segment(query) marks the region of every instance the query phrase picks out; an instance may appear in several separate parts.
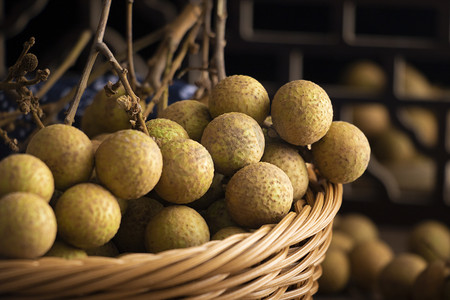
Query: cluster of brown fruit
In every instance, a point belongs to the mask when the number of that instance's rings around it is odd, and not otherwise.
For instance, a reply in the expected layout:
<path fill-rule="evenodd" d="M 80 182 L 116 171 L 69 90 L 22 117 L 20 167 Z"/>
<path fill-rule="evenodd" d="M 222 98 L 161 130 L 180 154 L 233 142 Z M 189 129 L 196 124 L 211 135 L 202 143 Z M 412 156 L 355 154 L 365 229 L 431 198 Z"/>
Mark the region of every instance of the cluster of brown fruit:
<path fill-rule="evenodd" d="M 450 257 L 450 228 L 445 224 L 439 221 L 431 219 L 424 220 L 418 223 L 405 233 L 405 237 L 397 247 L 393 247 L 392 242 L 383 238 L 379 228 L 372 220 L 365 215 L 358 213 L 350 213 L 336 216 L 331 243 L 322 266 L 323 274 L 319 281 L 319 292 L 325 294 L 342 294 L 354 289 L 356 294 L 365 295 L 371 298 L 391 299 L 436 300 L 450 299 L 450 268 L 448 264 Z"/>
<path fill-rule="evenodd" d="M 157 253 L 164 250 L 194 246 L 238 232 L 245 232 L 265 224 L 279 222 L 291 209 L 294 201 L 303 197 L 309 184 L 307 164 L 299 152 L 300 147 L 311 152 L 314 164 L 321 176 L 335 183 L 346 183 L 356 180 L 366 170 L 370 155 L 370 146 L 364 134 L 352 124 L 341 121 L 334 121 L 331 101 L 325 91 L 315 83 L 304 80 L 290 81 L 280 88 L 271 101 L 265 88 L 252 77 L 241 75 L 228 76 L 216 85 L 209 94 L 208 105 L 191 99 L 175 102 L 162 111 L 160 117 L 146 122 L 149 135 L 131 128 L 129 122 L 118 121 L 127 114 L 120 110 L 116 100 L 120 94 L 107 97 L 104 91 L 100 92 L 86 112 L 81 130 L 69 125 L 56 124 L 43 128 L 32 137 L 24 154 L 11 155 L 0 162 L 0 256 L 15 258 L 34 258 L 44 255 L 71 257 L 81 257 L 89 254 L 114 256 L 120 253 L 139 252 Z"/>

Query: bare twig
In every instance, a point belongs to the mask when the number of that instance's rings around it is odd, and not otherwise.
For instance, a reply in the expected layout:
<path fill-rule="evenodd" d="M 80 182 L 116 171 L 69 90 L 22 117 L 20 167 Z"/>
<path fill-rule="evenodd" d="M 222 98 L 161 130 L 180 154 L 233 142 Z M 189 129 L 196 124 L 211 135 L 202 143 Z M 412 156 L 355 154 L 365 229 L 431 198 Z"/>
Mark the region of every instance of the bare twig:
<path fill-rule="evenodd" d="M 128 0 L 127 3 L 127 57 L 128 67 L 129 71 L 130 83 L 133 90 L 135 90 L 138 85 L 138 81 L 137 81 L 135 72 L 133 54 L 133 45 L 132 40 L 133 42 L 132 27 L 132 12 L 134 0 Z"/>
<path fill-rule="evenodd" d="M 98 55 L 98 51 L 97 47 L 99 43 L 102 43 L 109 14 L 111 4 L 111 0 L 103 0 L 103 7 L 101 16 L 95 36 L 95 40 L 91 48 L 88 60 L 83 71 L 79 84 L 66 116 L 65 121 L 66 124 L 70 125 L 74 122 L 75 114 L 80 102 L 82 96 L 87 86 L 87 82 L 92 69 L 96 59 Z"/>
<path fill-rule="evenodd" d="M 179 44 L 186 33 L 197 21 L 202 12 L 202 8 L 200 3 L 189 2 L 178 17 L 170 24 L 165 28 L 165 37 L 164 39 L 158 48 L 154 56 L 148 61 L 149 71 L 144 81 L 150 84 L 155 90 L 159 88 L 162 75 L 166 67 L 166 58 L 168 57 L 167 52 L 170 51 L 174 52 L 178 47 Z"/>
<path fill-rule="evenodd" d="M 226 20 L 227 16 L 226 4 L 226 0 L 217 0 L 216 21 L 216 32 L 215 55 L 215 64 L 217 69 L 218 79 L 219 81 L 226 77 L 225 67 L 224 60 L 224 48 L 226 44 L 225 37 Z"/>
<path fill-rule="evenodd" d="M 200 78 L 196 83 L 198 87 L 194 95 L 194 99 L 199 99 L 203 97 L 205 90 L 209 91 L 211 87 L 211 82 L 208 71 L 210 70 L 209 65 L 210 38 L 214 36 L 211 30 L 211 24 L 212 6 L 213 8 L 212 0 L 205 0 L 204 3 L 205 6 L 204 11 L 203 37 L 202 40 L 202 51 L 201 49 L 202 57 L 202 70 Z"/>
<path fill-rule="evenodd" d="M 175 59 L 173 61 L 169 72 L 166 73 L 159 88 L 158 88 L 153 97 L 151 102 L 147 106 L 144 115 L 145 118 L 152 112 L 154 105 L 158 103 L 165 90 L 168 86 L 170 82 L 181 65 L 188 51 L 192 46 L 195 42 L 197 35 L 202 23 L 202 19 L 198 18 L 197 22 L 190 32 L 186 40 Z"/>
<path fill-rule="evenodd" d="M 31 47 L 35 44 L 35 38 L 31 37 L 29 40 L 24 43 L 23 49 L 16 62 L 13 66 L 9 68 L 9 72 L 7 77 L 4 82 L 10 82 L 14 77 L 18 77 L 17 74 L 22 67 L 22 61 L 25 56 L 28 52 Z M 22 76 L 25 74 L 21 75 Z"/>
<path fill-rule="evenodd" d="M 19 151 L 18 143 L 16 139 L 12 139 L 8 136 L 7 131 L 6 131 L 1 128 L 0 129 L 0 136 L 4 141 L 5 143 L 12 151 L 17 152 Z"/>
<path fill-rule="evenodd" d="M 97 45 L 97 49 L 108 59 L 114 69 L 117 73 L 124 87 L 126 92 L 131 98 L 132 102 L 139 104 L 140 100 L 136 95 L 133 90 L 127 78 L 127 73 L 128 73 L 127 69 L 121 67 L 117 61 L 114 56 L 105 43 L 102 42 Z M 145 121 L 142 115 L 142 111 L 137 114 L 137 120 L 140 130 L 149 135 L 146 125 L 145 126 Z"/>

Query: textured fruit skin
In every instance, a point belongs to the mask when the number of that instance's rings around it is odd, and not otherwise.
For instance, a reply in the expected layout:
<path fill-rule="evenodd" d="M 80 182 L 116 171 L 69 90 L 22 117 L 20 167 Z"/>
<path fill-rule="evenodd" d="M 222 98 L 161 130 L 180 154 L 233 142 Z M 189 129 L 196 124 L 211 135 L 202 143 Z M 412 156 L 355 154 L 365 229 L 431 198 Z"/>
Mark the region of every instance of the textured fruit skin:
<path fill-rule="evenodd" d="M 314 162 L 320 173 L 323 176 L 333 183 L 341 183 L 343 184 L 352 182 L 359 178 L 366 170 L 370 160 L 371 149 L 368 141 L 365 135 L 357 127 L 350 123 L 343 121 L 334 121 L 325 136 L 311 146 Z"/>
<path fill-rule="evenodd" d="M 212 120 L 205 129 L 202 137 L 201 142 L 209 152 L 213 159 L 216 171 L 222 174 L 230 176 L 243 167 L 249 164 L 258 162 L 261 158 L 264 152 L 265 144 L 264 139 L 264 135 L 261 128 L 254 119 L 245 114 L 237 112 L 233 112 L 223 114 Z"/>
<path fill-rule="evenodd" d="M 230 236 L 235 234 L 246 233 L 248 232 L 244 229 L 236 226 L 228 226 L 230 227 L 226 227 L 222 228 L 212 235 L 211 240 L 221 240 L 225 239 Z"/>
<path fill-rule="evenodd" d="M 207 209 L 204 215 L 206 221 L 209 227 L 211 234 L 214 234 L 223 228 L 233 226 L 238 226 L 232 219 L 226 207 L 226 203 L 225 199 L 219 199 L 211 204 Z"/>
<path fill-rule="evenodd" d="M 409 250 L 421 256 L 430 263 L 438 259 L 447 260 L 450 258 L 450 233 L 448 227 L 443 223 L 433 220 L 423 220 L 423 221 L 415 225 L 408 238 L 408 246 Z"/>
<path fill-rule="evenodd" d="M 305 195 L 309 182 L 308 174 L 305 162 L 294 146 L 281 142 L 270 142 L 266 143 L 264 153 L 261 161 L 269 162 L 279 167 L 287 174 L 290 179 L 294 189 L 294 199 L 301 199 Z"/>
<path fill-rule="evenodd" d="M 362 214 L 356 213 L 349 213 L 342 216 L 335 228 L 345 233 L 351 237 L 353 241 L 355 246 L 360 243 L 372 240 L 376 240 L 379 236 L 379 232 L 377 227 L 375 223 L 371 219 L 366 216 Z"/>
<path fill-rule="evenodd" d="M 212 120 L 208 107 L 204 104 L 198 101 L 194 100 L 181 100 L 173 103 L 161 112 L 161 115 L 158 117 L 170 119 L 174 121 L 181 125 L 187 132 L 190 138 L 196 141 L 200 142 L 203 132 L 208 123 Z"/>
<path fill-rule="evenodd" d="M 131 129 L 132 127 L 129 117 L 125 110 L 118 104 L 117 100 L 120 96 L 125 95 L 125 89 L 121 86 L 114 95 L 107 97 L 104 89 L 102 89 L 97 93 L 92 102 L 85 110 L 81 120 L 81 128 L 90 138 L 103 133 L 110 133 L 125 129 Z M 141 101 L 140 104 L 145 106 L 145 101 Z"/>
<path fill-rule="evenodd" d="M 273 125 L 275 129 L 282 139 L 294 145 L 307 145 L 312 144 L 324 136 L 332 123 L 333 115 L 333 110 L 331 100 L 325 91 L 319 86 L 311 81 L 303 80 L 295 80 L 287 83 L 278 89 L 272 101 L 271 108 L 271 113 Z"/>
<path fill-rule="evenodd" d="M 199 213 L 193 209 L 184 205 L 172 205 L 164 208 L 155 216 L 150 220 L 146 228 L 145 237 L 145 244 L 148 252 L 155 253 L 167 250 L 174 249 L 191 247 L 201 245 L 209 241 L 210 235 L 207 223 Z"/>
<path fill-rule="evenodd" d="M 54 212 L 48 203 L 39 196 L 35 194 L 24 192 L 16 192 L 6 195 L 0 199 L 0 256 L 12 258 L 36 258 L 45 254 L 51 247 L 55 241 L 57 230 L 57 224 Z"/>
<path fill-rule="evenodd" d="M 211 91 L 208 104 L 212 119 L 224 113 L 233 112 L 240 112 L 248 115 L 255 119 L 261 125 L 267 116 L 268 116 L 270 108 L 270 102 L 268 94 L 262 84 L 252 77 L 244 75 L 233 75 L 225 78 L 215 85 Z"/>
<path fill-rule="evenodd" d="M 121 213 L 119 205 L 114 196 L 107 190 L 99 185 L 91 183 L 81 183 L 70 188 L 64 192 L 58 200 L 55 207 L 55 213 L 58 225 L 58 233 L 64 241 L 76 247 L 87 249 L 101 246 L 110 241 L 116 233 L 119 227 L 121 220 Z"/>
<path fill-rule="evenodd" d="M 160 178 L 162 170 L 162 157 L 161 152 L 155 141 L 144 133 L 136 130 L 129 129 L 116 132 L 103 142 L 100 145 L 95 154 L 96 175 L 100 182 L 106 186 L 115 196 L 127 200 L 140 198 L 152 190 Z"/>
<path fill-rule="evenodd" d="M 160 149 L 163 157 L 163 164 L 162 173 L 159 181 L 155 187 L 155 190 L 163 199 L 172 203 L 181 204 L 189 203 L 195 201 L 205 194 L 211 185 L 214 175 L 214 164 L 211 156 L 204 146 L 193 140 L 188 139 L 176 140 L 167 143 Z"/>
<path fill-rule="evenodd" d="M 331 249 L 326 252 L 325 258 L 321 265 L 322 269 L 322 276 L 318 279 L 319 287 L 319 293 L 329 294 L 341 292 L 347 285 L 350 279 L 351 270 L 350 269 L 350 263 L 346 253 L 340 250 L 335 249 Z"/>
<path fill-rule="evenodd" d="M 88 256 L 85 250 L 75 247 L 64 242 L 59 240 L 56 240 L 50 249 L 44 256 L 57 257 L 59 257 L 67 259 L 77 259 L 84 258 Z"/>
<path fill-rule="evenodd" d="M 28 192 L 36 194 L 42 197 L 45 201 L 49 202 L 54 192 L 54 181 L 52 173 L 45 163 L 36 157 L 28 154 L 12 154 L 0 161 L 0 197 L 12 192 Z"/>
<path fill-rule="evenodd" d="M 94 154 L 92 144 L 90 140 L 85 133 L 75 127 L 63 124 L 54 124 L 41 129 L 32 137 L 27 147 L 26 152 L 39 158 L 51 169 L 54 179 L 55 189 L 60 190 L 64 190 L 78 183 L 87 181 L 91 176 L 94 165 Z"/>
<path fill-rule="evenodd" d="M 415 281 L 422 271 L 426 269 L 427 263 L 423 258 L 416 254 L 406 253 L 401 253 L 394 257 L 391 261 L 381 272 L 379 276 L 379 288 L 384 300 L 404 300 L 411 299 L 412 295 L 412 288 Z"/>
<path fill-rule="evenodd" d="M 148 130 L 150 136 L 154 138 L 157 144 L 160 148 L 166 143 L 172 140 L 179 139 L 188 139 L 189 135 L 183 127 L 174 121 L 168 119 L 162 118 L 158 118 L 154 119 L 146 121 L 146 126 Z"/>
<path fill-rule="evenodd" d="M 128 205 L 127 210 L 123 216 L 120 227 L 117 233 L 114 237 L 113 240 L 120 252 L 130 252 L 141 253 L 146 251 L 144 240 L 146 227 L 150 219 L 155 216 L 158 212 L 162 210 L 163 205 L 156 200 L 146 197 L 142 197 L 138 199 L 128 200 Z"/>
<path fill-rule="evenodd" d="M 293 188 L 290 180 L 286 173 L 276 166 L 272 164 L 264 162 L 257 162 L 249 165 L 236 172 L 231 178 L 227 185 L 225 195 L 226 203 L 228 211 L 234 221 L 242 227 L 257 228 L 265 224 L 269 224 L 278 223 L 290 210 L 293 200 Z"/>
<path fill-rule="evenodd" d="M 381 240 L 369 240 L 355 246 L 349 254 L 352 276 L 356 285 L 366 290 L 372 291 L 375 290 L 378 281 L 378 277 L 383 268 L 394 258 L 394 253 L 390 246 Z"/>

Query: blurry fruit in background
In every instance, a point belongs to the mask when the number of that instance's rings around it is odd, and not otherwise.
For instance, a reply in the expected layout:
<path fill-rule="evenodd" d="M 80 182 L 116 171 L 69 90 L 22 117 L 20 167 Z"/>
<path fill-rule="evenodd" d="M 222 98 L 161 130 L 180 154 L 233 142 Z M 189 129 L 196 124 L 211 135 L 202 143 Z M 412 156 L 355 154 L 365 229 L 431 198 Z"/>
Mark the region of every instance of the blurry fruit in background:
<path fill-rule="evenodd" d="M 380 134 L 389 128 L 390 124 L 390 117 L 388 109 L 382 104 L 376 103 L 369 103 L 365 104 L 356 104 L 352 105 L 352 123 L 365 133 L 369 140 L 375 136 Z"/>
<path fill-rule="evenodd" d="M 318 279 L 319 287 L 320 287 L 319 292 L 325 294 L 334 293 L 338 293 L 344 290 L 347 286 L 349 282 L 350 276 L 350 263 L 347 255 L 344 251 L 337 249 L 329 249 L 326 254 L 324 261 L 321 263 L 322 269 L 322 276 Z"/>
<path fill-rule="evenodd" d="M 342 215 L 335 229 L 343 232 L 349 235 L 353 240 L 355 246 L 360 243 L 370 240 L 378 239 L 379 233 L 378 229 L 376 225 L 370 218 L 363 214 L 357 213 L 349 213 Z"/>
<path fill-rule="evenodd" d="M 426 146 L 431 147 L 436 145 L 438 138 L 438 124 L 436 116 L 431 110 L 422 107 L 416 106 L 406 107 L 399 109 L 399 116 L 401 121 L 414 132 L 420 142 L 421 142 Z"/>
<path fill-rule="evenodd" d="M 342 231 L 338 230 L 333 230 L 331 244 L 330 242 L 329 249 L 335 248 L 343 251 L 347 253 L 348 253 L 352 250 L 354 246 L 354 242 L 351 236 L 348 234 Z"/>
<path fill-rule="evenodd" d="M 404 63 L 404 69 L 400 71 L 398 75 L 399 85 L 398 84 L 399 89 L 398 91 L 400 95 L 406 97 L 411 98 L 415 98 L 426 99 L 435 98 L 441 95 L 441 93 L 439 89 L 432 85 L 428 78 L 415 67 L 409 63 Z"/>
<path fill-rule="evenodd" d="M 375 92 L 379 92 L 385 89 L 387 80 L 384 71 L 381 66 L 373 61 L 369 60 L 359 60 L 350 64 L 345 70 L 342 76 L 342 82 L 346 85 L 354 87 L 359 91 Z"/>
<path fill-rule="evenodd" d="M 448 266 L 447 266 L 445 261 L 441 260 L 437 260 L 428 264 L 428 265 L 419 275 L 415 281 L 412 288 L 412 300 L 434 300 L 449 299 L 448 297 L 444 299 L 444 285 L 446 276 L 448 276 L 449 272 Z"/>
<path fill-rule="evenodd" d="M 374 137 L 371 144 L 373 153 L 378 160 L 383 163 L 395 162 L 402 161 L 406 161 L 411 159 L 415 156 L 416 152 L 415 147 L 411 139 L 407 134 L 400 130 L 392 126 L 383 132 Z"/>
<path fill-rule="evenodd" d="M 374 291 L 377 287 L 378 277 L 383 268 L 393 259 L 394 253 L 390 246 L 385 242 L 381 240 L 368 240 L 355 246 L 349 254 L 350 262 L 351 266 L 352 278 L 357 286 L 365 290 Z"/>
<path fill-rule="evenodd" d="M 421 256 L 429 262 L 436 260 L 446 260 L 450 259 L 450 232 L 448 227 L 444 223 L 434 220 L 425 220 L 415 225 L 409 236 L 408 246 L 411 251 Z"/>

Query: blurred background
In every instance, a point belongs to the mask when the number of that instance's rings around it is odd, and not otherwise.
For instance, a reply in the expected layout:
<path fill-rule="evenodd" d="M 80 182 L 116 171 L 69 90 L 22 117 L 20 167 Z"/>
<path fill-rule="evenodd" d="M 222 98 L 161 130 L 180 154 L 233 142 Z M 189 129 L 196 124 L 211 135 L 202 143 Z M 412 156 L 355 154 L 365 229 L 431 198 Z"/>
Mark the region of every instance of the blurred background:
<path fill-rule="evenodd" d="M 406 237 L 398 234 L 425 219 L 436 219 L 450 226 L 450 1 L 426 0 L 228 0 L 225 63 L 227 74 L 246 74 L 262 82 L 271 97 L 281 85 L 291 80 L 304 79 L 317 83 L 327 91 L 333 103 L 335 120 L 346 120 L 358 126 L 367 136 L 372 148 L 372 157 L 368 169 L 360 179 L 344 186 L 344 200 L 341 210 L 342 214 L 357 212 L 367 216 L 383 229 L 384 237 L 393 245 L 401 248 Z M 95 30 L 101 10 L 101 1 L 20 0 L 16 1 L 0 1 L 0 77 L 5 78 L 8 67 L 13 64 L 22 50 L 23 43 L 33 36 L 37 39 L 32 51 L 38 56 L 40 68 L 56 68 L 74 45 L 83 29 L 90 28 Z M 133 33 L 136 40 L 160 28 L 175 18 L 188 0 L 135 0 Z M 125 46 L 125 1 L 113 0 L 105 40 L 115 53 L 123 51 Z M 146 61 L 155 51 L 157 43 L 138 52 L 135 59 L 137 73 L 146 73 Z M 67 75 L 71 85 L 75 84 L 87 58 L 89 50 L 85 50 Z M 181 78 L 185 85 L 192 87 L 196 77 L 194 72 Z M 192 55 L 184 67 L 199 65 L 201 58 Z M 13 109 L 4 105 L 6 100 L 0 100 L 0 110 Z M 62 95 L 60 89 L 53 95 Z"/>

